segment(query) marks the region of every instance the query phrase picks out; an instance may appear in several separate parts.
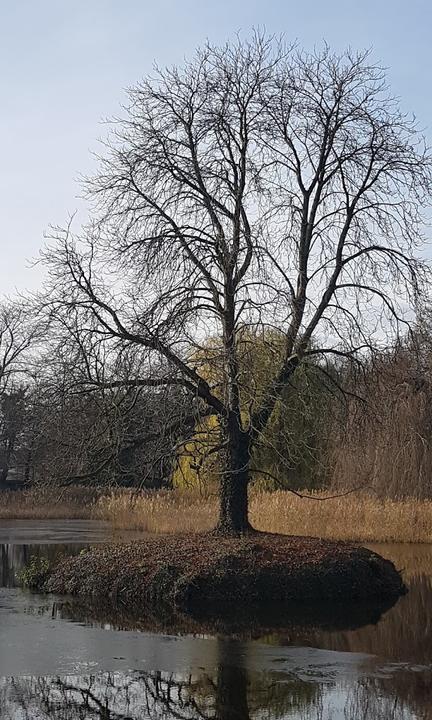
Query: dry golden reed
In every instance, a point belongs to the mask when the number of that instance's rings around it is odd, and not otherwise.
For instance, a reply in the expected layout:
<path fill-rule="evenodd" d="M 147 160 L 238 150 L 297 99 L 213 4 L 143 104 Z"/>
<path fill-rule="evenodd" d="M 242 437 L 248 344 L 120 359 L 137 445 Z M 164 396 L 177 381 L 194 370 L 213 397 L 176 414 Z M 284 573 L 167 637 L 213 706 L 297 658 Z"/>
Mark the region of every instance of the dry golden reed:
<path fill-rule="evenodd" d="M 115 529 L 132 530 L 163 534 L 181 532 L 194 532 L 210 529 L 215 525 L 217 514 L 217 498 L 205 497 L 193 491 L 176 490 L 170 491 L 147 493 L 126 492 L 120 493 L 114 493 L 101 497 L 95 507 L 95 517 L 111 522 Z"/>
<path fill-rule="evenodd" d="M 432 542 L 432 500 L 403 499 L 399 500 L 383 499 L 371 494 L 357 493 L 326 500 L 326 492 L 312 493 L 314 499 L 301 498 L 287 491 L 266 492 L 253 490 L 250 494 L 250 516 L 253 526 L 262 531 L 286 534 L 315 536 L 330 539 L 339 539 L 366 542 Z M 52 518 L 79 519 L 98 519 L 108 521 L 114 529 L 163 534 L 167 533 L 194 532 L 209 530 L 216 524 L 218 509 L 217 494 L 202 495 L 197 491 L 180 490 L 157 492 L 142 492 L 118 490 L 109 493 L 81 488 L 69 488 L 60 492 L 47 487 L 24 492 L 5 492 L 0 495 L 0 519 L 48 519 Z"/>
<path fill-rule="evenodd" d="M 57 489 L 47 486 L 43 486 L 30 490 L 15 492 L 0 492 L 0 519 L 90 519 L 93 515 L 96 497 L 94 492 L 85 488 L 76 487 L 63 489 Z"/>
<path fill-rule="evenodd" d="M 253 526 L 262 531 L 286 534 L 315 536 L 325 538 L 369 542 L 432 542 L 432 500 L 404 500 L 396 501 L 363 494 L 352 494 L 337 498 L 323 500 L 327 493 L 317 492 L 312 499 L 300 498 L 287 491 L 271 492 L 252 492 L 250 496 L 250 516 Z M 170 533 L 203 531 L 213 528 L 217 517 L 217 500 L 215 496 L 203 497 L 194 492 L 176 491 L 159 493 L 118 493 L 101 497 L 95 507 L 95 517 L 110 521 L 115 529 L 136 530 L 152 533 Z"/>

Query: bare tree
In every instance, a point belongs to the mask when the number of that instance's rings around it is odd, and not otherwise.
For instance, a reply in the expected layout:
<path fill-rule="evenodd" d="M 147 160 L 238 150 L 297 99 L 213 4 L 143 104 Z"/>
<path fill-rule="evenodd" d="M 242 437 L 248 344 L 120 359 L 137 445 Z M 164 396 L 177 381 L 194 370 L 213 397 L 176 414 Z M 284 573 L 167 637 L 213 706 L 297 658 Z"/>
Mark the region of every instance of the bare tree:
<path fill-rule="evenodd" d="M 25 308 L 17 303 L 5 302 L 0 306 L 0 393 L 6 392 L 15 378 L 26 370 L 26 362 L 25 353 L 31 346 L 36 332 L 28 327 L 27 314 Z"/>
<path fill-rule="evenodd" d="M 38 332 L 36 325 L 29 322 L 29 315 L 24 306 L 18 303 L 4 302 L 0 307 L 0 486 L 6 482 L 17 439 L 23 425 L 25 410 L 25 387 L 28 380 L 27 374 L 29 359 L 29 352 L 36 339 Z"/>
<path fill-rule="evenodd" d="M 124 116 L 116 120 L 97 175 L 85 182 L 95 219 L 78 238 L 58 227 L 44 256 L 50 273 L 48 304 L 56 318 L 78 313 L 80 330 L 114 351 L 133 349 L 141 357 L 134 385 L 153 387 L 177 387 L 195 403 L 197 417 L 204 411 L 217 417 L 218 443 L 211 449 L 225 458 L 220 474 L 220 533 L 239 534 L 249 531 L 247 495 L 255 449 L 285 389 L 294 383 L 298 366 L 318 357 L 365 357 L 376 345 L 385 346 L 409 321 L 409 310 L 425 271 L 415 252 L 423 240 L 422 208 L 430 201 L 432 161 L 413 120 L 402 114 L 387 88 L 383 70 L 371 64 L 367 53 L 334 55 L 328 48 L 309 54 L 256 34 L 251 40 L 218 47 L 207 45 L 183 68 L 162 69 L 130 90 Z M 269 339 L 276 333 L 275 362 L 263 388 L 258 391 L 242 355 L 247 332 Z M 212 353 L 204 352 L 211 336 Z"/>
<path fill-rule="evenodd" d="M 32 386 L 28 401 L 31 406 L 30 419 L 24 451 L 30 451 L 29 472 L 34 480 L 54 484 L 92 483 L 152 488 L 171 487 L 176 444 L 183 436 L 193 434 L 195 415 L 192 406 L 177 387 L 146 387 L 135 381 L 140 370 L 137 359 L 132 352 L 111 352 L 79 327 L 76 314 L 71 314 L 56 326 L 51 325 L 49 337 L 38 357 Z"/>

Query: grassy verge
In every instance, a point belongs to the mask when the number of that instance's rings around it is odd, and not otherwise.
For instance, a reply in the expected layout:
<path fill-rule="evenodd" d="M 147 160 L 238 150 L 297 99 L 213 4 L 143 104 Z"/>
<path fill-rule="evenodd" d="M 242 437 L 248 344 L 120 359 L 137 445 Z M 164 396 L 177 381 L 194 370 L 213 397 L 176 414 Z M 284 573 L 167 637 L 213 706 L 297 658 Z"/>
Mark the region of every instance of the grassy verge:
<path fill-rule="evenodd" d="M 310 536 L 332 539 L 366 542 L 432 542 L 432 501 L 410 499 L 397 501 L 357 493 L 333 499 L 323 500 L 329 493 L 316 493 L 313 500 L 298 497 L 286 491 L 271 492 L 252 492 L 250 496 L 250 513 L 253 526 L 261 531 L 300 536 Z M 110 521 L 114 528 L 140 530 L 145 532 L 166 534 L 195 532 L 208 530 L 214 526 L 217 516 L 217 499 L 213 497 L 202 497 L 197 494 L 177 491 L 168 493 L 140 494 L 124 493 L 104 496 L 95 504 L 94 516 Z"/>

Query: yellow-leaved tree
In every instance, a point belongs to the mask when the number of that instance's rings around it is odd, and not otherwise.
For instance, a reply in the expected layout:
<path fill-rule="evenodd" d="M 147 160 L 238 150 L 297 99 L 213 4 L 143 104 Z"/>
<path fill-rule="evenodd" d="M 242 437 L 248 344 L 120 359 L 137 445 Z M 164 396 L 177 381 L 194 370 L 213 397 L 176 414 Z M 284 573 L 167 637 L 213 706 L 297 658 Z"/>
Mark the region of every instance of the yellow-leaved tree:
<path fill-rule="evenodd" d="M 254 449 L 252 461 L 253 481 L 263 486 L 271 488 L 280 486 L 294 489 L 320 487 L 327 482 L 327 437 L 329 425 L 329 417 L 334 401 L 328 382 L 324 384 L 322 373 L 318 365 L 311 364 L 300 369 L 292 386 L 287 388 L 277 402 L 266 430 Z M 204 417 L 196 424 L 193 435 L 180 444 L 173 472 L 173 483 L 174 487 L 197 488 L 204 492 L 216 486 L 223 466 L 223 447 L 220 420 L 215 414 Z M 283 336 L 276 330 L 259 335 L 250 331 L 242 333 L 237 345 L 237 355 L 241 359 L 239 377 L 242 421 L 247 425 L 262 400 L 268 380 L 280 361 L 283 350 Z M 226 385 L 218 338 L 213 337 L 194 358 L 197 367 L 217 395 L 223 400 L 226 394 Z"/>

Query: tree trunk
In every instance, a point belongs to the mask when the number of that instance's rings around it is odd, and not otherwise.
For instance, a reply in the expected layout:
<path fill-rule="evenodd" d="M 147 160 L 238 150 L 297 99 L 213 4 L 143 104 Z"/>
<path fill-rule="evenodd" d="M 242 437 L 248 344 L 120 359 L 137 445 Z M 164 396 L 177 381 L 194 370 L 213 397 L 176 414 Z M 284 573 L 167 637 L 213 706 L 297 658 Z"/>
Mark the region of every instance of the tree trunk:
<path fill-rule="evenodd" d="M 219 520 L 215 531 L 219 534 L 229 536 L 238 536 L 253 531 L 248 519 L 248 495 L 250 452 L 250 444 L 249 433 L 242 430 L 238 417 L 233 413 L 227 421 L 226 438 L 227 444 L 225 470 L 221 475 L 220 486 L 220 499 Z"/>
<path fill-rule="evenodd" d="M 248 698 L 247 694 L 249 681 L 246 668 L 237 667 L 228 660 L 228 664 L 220 664 L 218 668 L 216 691 L 216 695 L 215 720 L 248 720 L 250 717 L 248 705 Z"/>
<path fill-rule="evenodd" d="M 239 378 L 241 374 L 237 353 L 236 334 L 236 315 L 234 271 L 235 267 L 230 256 L 227 262 L 225 281 L 225 311 L 223 321 L 223 338 L 225 354 L 226 390 L 226 407 L 228 411 L 222 422 L 222 433 L 225 443 L 225 467 L 221 473 L 220 488 L 220 504 L 219 521 L 215 531 L 219 534 L 230 536 L 239 536 L 252 531 L 248 518 L 248 493 L 251 437 L 250 430 L 244 431 L 242 423 Z"/>
<path fill-rule="evenodd" d="M 5 467 L 0 469 L 0 488 L 2 488 L 6 487 L 6 482 L 8 477 L 9 471 L 9 470 L 8 466 Z"/>

